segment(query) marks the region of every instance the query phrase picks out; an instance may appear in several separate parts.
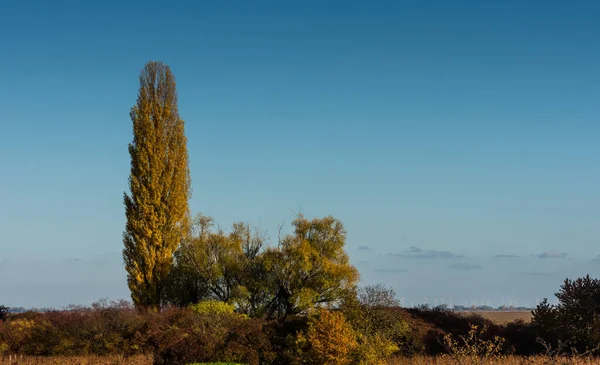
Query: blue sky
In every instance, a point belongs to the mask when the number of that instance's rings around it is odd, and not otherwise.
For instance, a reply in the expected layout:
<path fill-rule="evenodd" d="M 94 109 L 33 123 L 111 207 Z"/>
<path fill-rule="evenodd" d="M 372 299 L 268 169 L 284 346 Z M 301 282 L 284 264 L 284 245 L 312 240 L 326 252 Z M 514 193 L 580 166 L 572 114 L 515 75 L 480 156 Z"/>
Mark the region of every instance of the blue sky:
<path fill-rule="evenodd" d="M 289 222 L 298 211 L 310 216 L 333 214 L 348 228 L 348 252 L 367 283 L 381 281 L 394 287 L 408 302 L 450 296 L 457 302 L 485 297 L 498 302 L 503 296 L 531 301 L 552 295 L 566 276 L 600 273 L 600 265 L 592 261 L 600 252 L 600 102 L 599 4 L 595 2 L 524 1 L 501 5 L 478 1 L 439 2 L 378 1 L 228 2 L 180 1 L 175 4 L 156 2 L 6 1 L 0 3 L 1 92 L 0 96 L 0 291 L 13 293 L 1 301 L 9 305 L 59 306 L 107 297 L 128 297 L 120 255 L 124 216 L 122 194 L 127 188 L 131 126 L 128 113 L 136 98 L 139 71 L 147 60 L 161 60 L 170 65 L 178 81 L 180 114 L 185 119 L 193 187 L 192 210 L 213 216 L 223 226 L 240 219 L 262 227 L 275 239 L 278 223 Z M 495 255 L 515 255 L 519 258 L 499 258 Z"/>

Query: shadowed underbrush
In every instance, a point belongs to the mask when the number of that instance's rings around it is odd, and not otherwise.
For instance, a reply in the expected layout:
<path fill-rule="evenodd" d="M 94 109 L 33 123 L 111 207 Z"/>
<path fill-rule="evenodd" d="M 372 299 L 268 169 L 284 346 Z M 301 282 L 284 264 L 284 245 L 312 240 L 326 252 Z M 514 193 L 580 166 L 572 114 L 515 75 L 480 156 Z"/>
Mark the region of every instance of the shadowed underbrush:
<path fill-rule="evenodd" d="M 534 324 L 517 321 L 501 326 L 479 316 L 446 311 L 358 305 L 336 309 L 322 309 L 305 316 L 291 316 L 279 321 L 248 317 L 234 312 L 232 308 L 216 303 L 203 303 L 185 308 L 169 307 L 161 311 L 136 309 L 127 302 L 110 302 L 102 301 L 87 307 L 70 307 L 59 311 L 18 313 L 10 315 L 0 322 L 0 353 L 4 365 L 10 363 L 7 359 L 15 355 L 24 356 L 17 364 L 133 364 L 184 364 L 217 362 L 221 361 L 251 365 L 266 364 L 300 365 L 305 364 L 488 364 L 524 365 L 559 364 L 595 364 L 600 362 L 586 357 L 565 357 L 566 351 L 553 350 L 539 338 Z"/>
<path fill-rule="evenodd" d="M 140 355 L 129 357 L 125 357 L 120 355 L 100 356 L 89 355 L 87 356 L 68 356 L 40 357 L 20 356 L 15 359 L 15 358 L 7 356 L 0 358 L 0 365 L 75 365 L 153 365 L 153 360 L 151 355 Z"/>
<path fill-rule="evenodd" d="M 30 312 L 14 315 L 0 323 L 0 351 L 5 355 L 17 354 L 31 356 L 127 356 L 153 355 L 155 364 L 187 364 L 195 362 L 224 360 L 233 361 L 241 361 L 248 364 L 269 363 L 274 357 L 272 346 L 272 322 L 256 319 L 251 319 L 232 313 L 198 313 L 191 308 L 168 308 L 160 312 L 136 310 L 126 302 L 110 303 L 102 302 L 94 304 L 91 308 L 71 307 L 66 310 L 41 313 Z"/>

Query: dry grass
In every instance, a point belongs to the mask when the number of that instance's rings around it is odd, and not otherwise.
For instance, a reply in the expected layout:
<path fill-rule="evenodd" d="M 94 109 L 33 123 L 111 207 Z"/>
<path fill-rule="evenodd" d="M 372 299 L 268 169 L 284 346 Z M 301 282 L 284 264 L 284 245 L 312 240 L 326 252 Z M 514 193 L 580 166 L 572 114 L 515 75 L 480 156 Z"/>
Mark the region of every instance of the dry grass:
<path fill-rule="evenodd" d="M 395 358 L 388 361 L 386 365 L 466 365 L 471 364 L 492 365 L 552 365 L 556 364 L 563 365 L 600 365 L 600 360 L 592 359 L 549 358 L 544 356 L 526 357 L 511 356 L 498 359 L 490 360 L 471 361 L 471 359 L 455 360 L 447 356 L 430 357 L 424 356 L 418 356 L 411 358 Z M 0 359 L 0 365 L 111 365 L 152 365 L 152 356 L 138 356 L 126 358 L 121 356 L 114 356 L 102 357 L 96 356 L 74 357 L 27 357 L 19 358 L 15 361 L 13 356 L 12 362 L 7 356 Z"/>
<path fill-rule="evenodd" d="M 125 357 L 116 355 L 103 357 L 99 356 L 84 356 L 64 357 L 60 356 L 54 357 L 22 357 L 18 356 L 15 360 L 15 355 L 10 356 L 5 356 L 0 359 L 0 365 L 83 365 L 152 365 L 153 361 L 152 357 L 148 355 L 142 355 L 130 357 Z"/>
<path fill-rule="evenodd" d="M 522 320 L 526 322 L 531 321 L 532 317 L 531 311 L 475 311 L 471 312 L 460 312 L 467 315 L 472 314 L 480 315 L 484 318 L 488 319 L 495 323 L 500 325 L 515 321 L 516 320 Z"/>
<path fill-rule="evenodd" d="M 511 356 L 497 359 L 481 360 L 464 359 L 456 360 L 446 356 L 430 357 L 421 356 L 412 358 L 396 358 L 388 361 L 387 365 L 471 365 L 469 364 L 494 365 L 600 365 L 600 360 L 588 358 L 579 359 L 567 358 L 552 358 L 544 356 L 527 357 Z"/>

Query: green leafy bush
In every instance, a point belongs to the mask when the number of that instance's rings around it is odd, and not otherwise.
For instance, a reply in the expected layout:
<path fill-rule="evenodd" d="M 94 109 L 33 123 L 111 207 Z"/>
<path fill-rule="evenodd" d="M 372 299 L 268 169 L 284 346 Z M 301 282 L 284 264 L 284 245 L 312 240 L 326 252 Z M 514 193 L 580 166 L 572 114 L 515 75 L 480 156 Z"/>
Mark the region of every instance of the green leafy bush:
<path fill-rule="evenodd" d="M 229 304 L 221 301 L 211 300 L 206 300 L 200 302 L 196 304 L 191 305 L 190 307 L 195 313 L 203 315 L 223 315 L 232 314 L 235 312 L 235 308 L 233 304 Z"/>

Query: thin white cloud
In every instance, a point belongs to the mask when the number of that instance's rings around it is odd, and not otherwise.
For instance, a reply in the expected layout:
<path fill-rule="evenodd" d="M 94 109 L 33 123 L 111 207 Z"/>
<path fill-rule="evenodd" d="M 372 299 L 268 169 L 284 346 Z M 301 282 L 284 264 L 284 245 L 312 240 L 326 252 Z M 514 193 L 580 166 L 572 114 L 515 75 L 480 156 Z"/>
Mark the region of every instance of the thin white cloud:
<path fill-rule="evenodd" d="M 562 253 L 551 251 L 546 251 L 536 256 L 539 258 L 545 259 L 552 258 L 565 258 L 569 255 L 566 253 Z"/>
<path fill-rule="evenodd" d="M 409 249 L 404 251 L 400 253 L 389 253 L 388 256 L 392 256 L 397 257 L 413 259 L 444 259 L 461 258 L 465 256 L 461 254 L 456 254 L 449 251 L 429 250 L 424 250 L 420 248 L 412 245 Z"/>
<path fill-rule="evenodd" d="M 478 264 L 468 263 L 456 263 L 449 266 L 451 269 L 462 270 L 471 270 L 480 269 L 483 267 L 482 266 Z"/>
<path fill-rule="evenodd" d="M 521 256 L 509 254 L 498 254 L 494 256 L 494 258 L 499 259 L 507 259 L 514 258 L 518 258 Z"/>
<path fill-rule="evenodd" d="M 409 272 L 409 270 L 403 269 L 377 269 L 373 271 L 377 273 L 387 273 L 392 274 L 401 273 L 405 273 Z"/>

